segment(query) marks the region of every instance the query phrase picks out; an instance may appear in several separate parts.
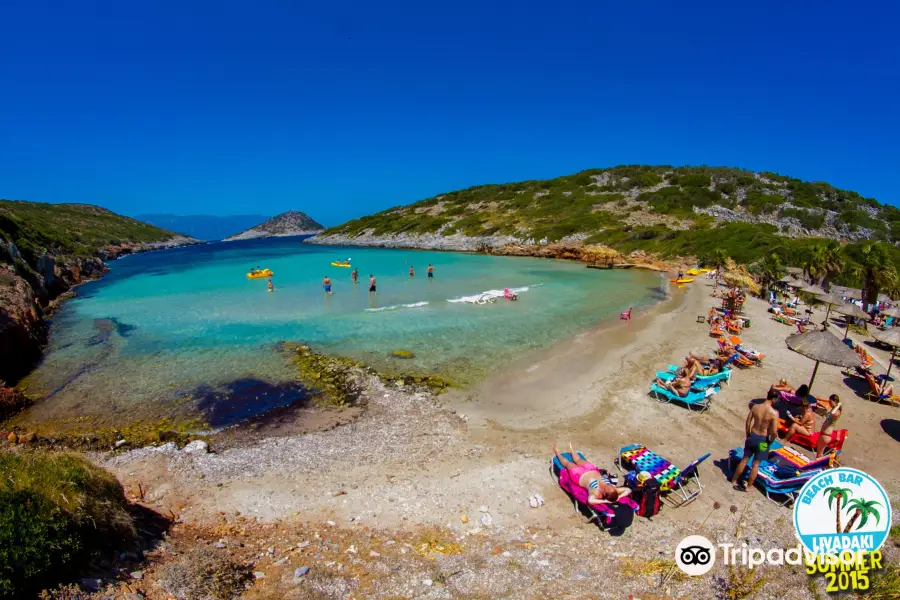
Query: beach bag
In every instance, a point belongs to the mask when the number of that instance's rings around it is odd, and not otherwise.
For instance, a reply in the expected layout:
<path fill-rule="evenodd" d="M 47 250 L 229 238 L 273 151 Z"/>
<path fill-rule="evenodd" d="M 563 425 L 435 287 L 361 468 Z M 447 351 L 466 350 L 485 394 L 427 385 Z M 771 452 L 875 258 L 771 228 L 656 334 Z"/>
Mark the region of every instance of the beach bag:
<path fill-rule="evenodd" d="M 651 478 L 646 481 L 639 489 L 639 496 L 637 514 L 648 519 L 659 513 L 661 505 L 661 492 L 659 482 Z"/>

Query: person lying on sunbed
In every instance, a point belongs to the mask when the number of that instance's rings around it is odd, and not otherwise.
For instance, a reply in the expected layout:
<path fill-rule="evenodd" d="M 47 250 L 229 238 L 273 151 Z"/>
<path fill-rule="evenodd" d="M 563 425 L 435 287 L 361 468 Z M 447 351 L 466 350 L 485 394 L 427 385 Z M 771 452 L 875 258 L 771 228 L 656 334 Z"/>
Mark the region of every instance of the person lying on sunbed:
<path fill-rule="evenodd" d="M 815 414 L 810 407 L 807 397 L 801 400 L 802 413 L 798 416 L 788 414 L 791 424 L 782 439 L 790 440 L 796 432 L 809 437 L 815 429 Z"/>
<path fill-rule="evenodd" d="M 795 388 L 789 384 L 789 383 L 786 379 L 782 378 L 776 383 L 771 385 L 770 390 L 771 391 L 773 390 L 777 392 L 786 392 L 792 394 L 795 392 Z"/>
<path fill-rule="evenodd" d="M 599 469 L 594 465 L 581 458 L 570 443 L 569 447 L 573 460 L 569 460 L 561 455 L 556 444 L 553 445 L 553 452 L 560 463 L 568 472 L 571 480 L 588 491 L 588 503 L 596 505 L 614 503 L 631 494 L 631 489 L 623 487 L 618 488 L 604 481 Z"/>
<path fill-rule="evenodd" d="M 681 397 L 685 397 L 689 392 L 693 381 L 688 376 L 681 376 L 669 381 L 665 381 L 658 378 L 656 382 L 658 385 Z"/>

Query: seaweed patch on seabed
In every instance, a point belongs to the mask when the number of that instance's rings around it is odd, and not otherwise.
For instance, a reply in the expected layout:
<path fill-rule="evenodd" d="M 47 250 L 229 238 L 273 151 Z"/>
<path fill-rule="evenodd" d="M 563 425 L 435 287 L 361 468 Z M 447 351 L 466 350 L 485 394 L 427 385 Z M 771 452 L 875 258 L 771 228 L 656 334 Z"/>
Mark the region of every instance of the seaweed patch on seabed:
<path fill-rule="evenodd" d="M 93 326 L 99 332 L 91 337 L 87 345 L 92 346 L 110 341 L 111 336 L 114 331 L 124 338 L 126 338 L 138 327 L 120 322 L 115 318 L 98 318 L 93 320 Z"/>
<path fill-rule="evenodd" d="M 310 392 L 293 382 L 272 383 L 252 378 L 242 378 L 218 387 L 201 386 L 192 393 L 198 410 L 203 414 L 204 421 L 214 428 L 225 427 L 253 419 L 271 411 L 288 407 L 301 408 L 311 405 L 313 396 Z"/>

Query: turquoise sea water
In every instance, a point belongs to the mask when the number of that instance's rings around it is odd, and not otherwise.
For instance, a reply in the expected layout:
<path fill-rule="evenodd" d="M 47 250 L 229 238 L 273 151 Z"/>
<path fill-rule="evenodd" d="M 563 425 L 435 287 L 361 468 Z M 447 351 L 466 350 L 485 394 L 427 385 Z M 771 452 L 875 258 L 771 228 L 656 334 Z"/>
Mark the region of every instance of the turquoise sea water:
<path fill-rule="evenodd" d="M 228 391 L 243 386 L 242 417 L 251 415 L 280 402 L 263 388 L 292 381 L 294 375 L 274 346 L 280 340 L 308 342 L 317 350 L 362 359 L 377 368 L 438 373 L 469 384 L 509 360 L 577 333 L 633 305 L 639 309 L 661 299 L 666 281 L 657 273 L 592 270 L 569 262 L 422 251 L 328 247 L 304 244 L 296 237 L 204 245 L 131 256 L 110 263 L 111 272 L 103 279 L 78 288 L 78 297 L 66 304 L 53 320 L 50 348 L 42 364 L 25 382 L 30 393 L 46 397 L 31 410 L 30 419 L 55 419 L 80 415 L 126 420 L 134 414 L 165 414 L 167 404 L 180 400 L 202 404 L 204 411 L 228 398 Z M 504 287 L 518 289 L 519 301 L 473 304 L 464 299 Z M 244 274 L 256 264 L 273 270 L 276 292 L 268 293 L 265 279 L 248 280 Z M 329 266 L 330 260 L 349 258 L 360 271 L 360 284 L 351 284 L 350 269 Z M 404 361 L 389 356 L 396 349 L 411 350 L 416 358 Z M 333 279 L 333 295 L 324 294 L 321 281 L 326 274 Z M 377 295 L 368 294 L 368 274 L 377 277 Z M 435 278 L 426 278 L 427 263 L 435 265 Z M 408 277 L 409 266 L 415 266 L 416 277 Z"/>

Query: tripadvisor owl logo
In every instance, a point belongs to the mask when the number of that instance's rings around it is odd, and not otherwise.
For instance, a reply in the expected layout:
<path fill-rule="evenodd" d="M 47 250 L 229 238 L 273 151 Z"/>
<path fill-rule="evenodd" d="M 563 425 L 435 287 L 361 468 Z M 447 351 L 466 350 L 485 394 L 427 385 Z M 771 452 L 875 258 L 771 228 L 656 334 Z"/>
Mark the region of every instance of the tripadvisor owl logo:
<path fill-rule="evenodd" d="M 891 526 L 891 506 L 884 488 L 873 478 L 864 472 L 854 469 L 840 467 L 821 472 L 809 480 L 800 491 L 793 513 L 794 523 L 799 539 L 808 552 L 816 555 L 839 554 L 845 551 L 858 552 L 872 552 L 878 550 L 885 541 Z"/>

